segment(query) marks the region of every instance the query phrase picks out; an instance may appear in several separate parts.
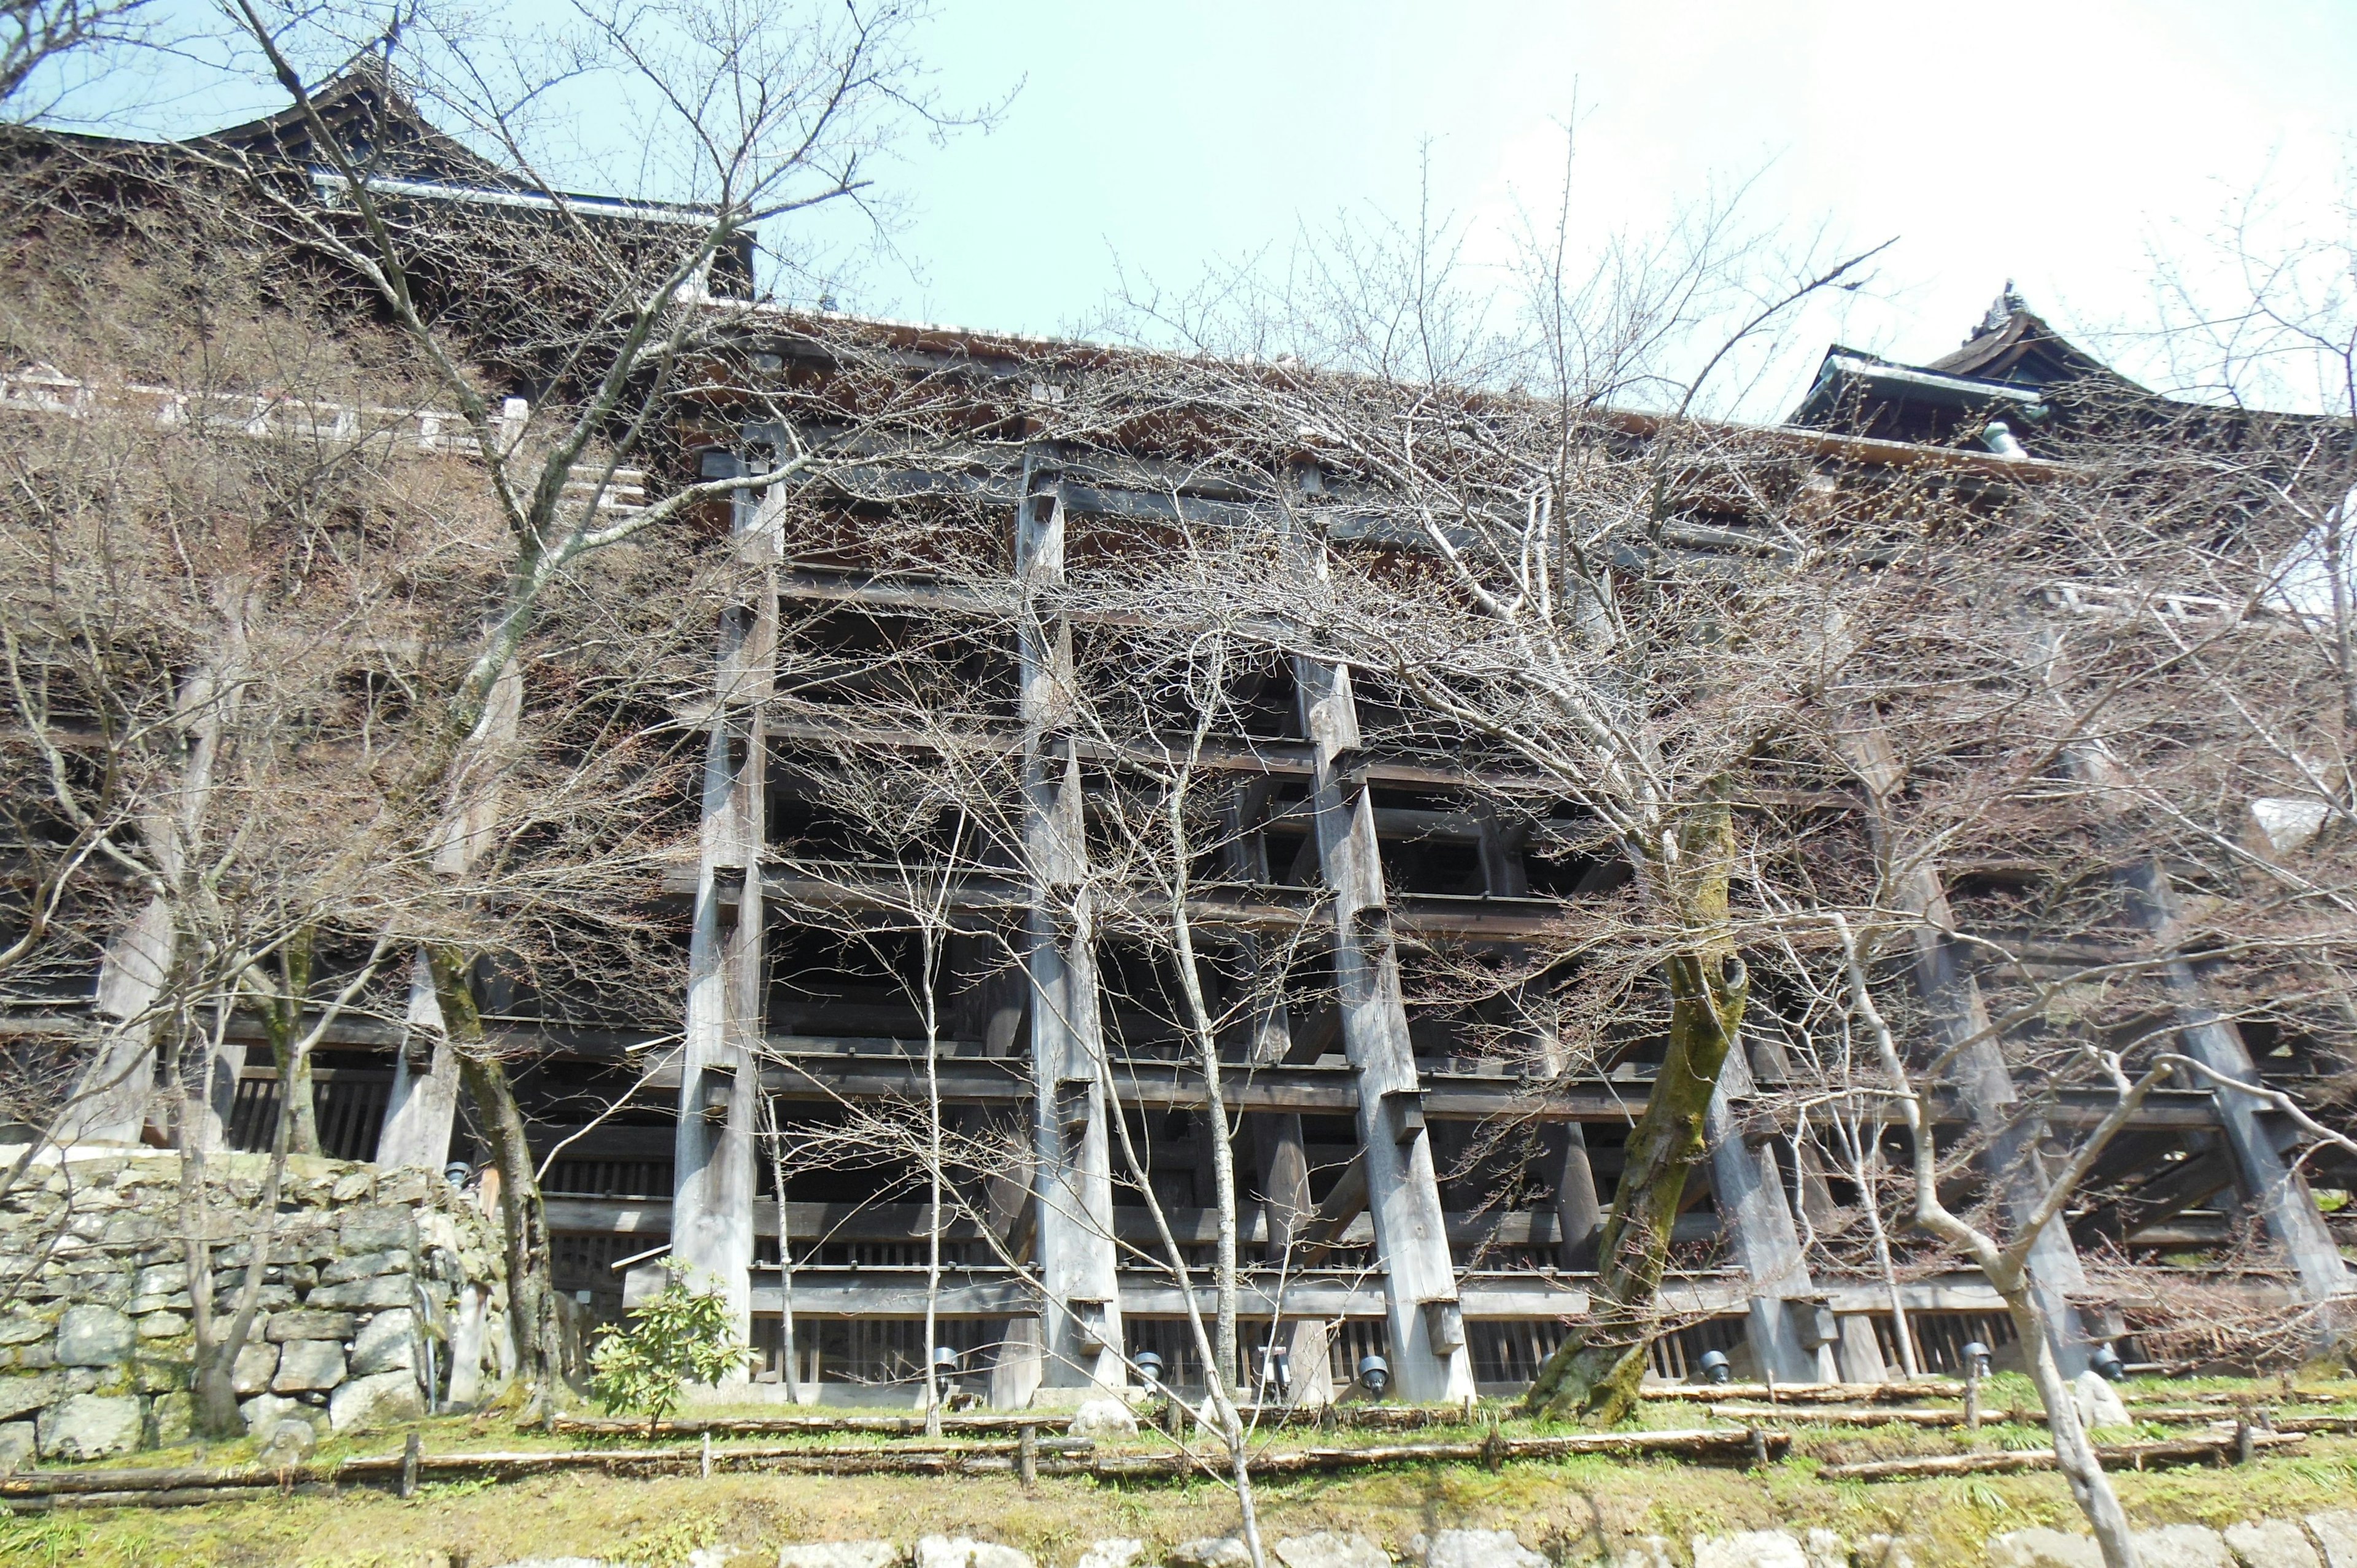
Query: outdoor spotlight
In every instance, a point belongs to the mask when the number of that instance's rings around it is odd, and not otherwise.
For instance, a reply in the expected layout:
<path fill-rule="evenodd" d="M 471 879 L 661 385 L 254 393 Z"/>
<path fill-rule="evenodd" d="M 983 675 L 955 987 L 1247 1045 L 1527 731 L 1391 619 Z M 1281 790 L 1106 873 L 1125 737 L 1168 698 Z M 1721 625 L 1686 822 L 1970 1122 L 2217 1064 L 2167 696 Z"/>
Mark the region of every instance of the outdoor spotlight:
<path fill-rule="evenodd" d="M 1141 1379 L 1149 1389 L 1159 1386 L 1164 1368 L 1164 1360 L 1156 1351 L 1145 1350 L 1137 1354 L 1134 1359 L 1134 1364 Z"/>
<path fill-rule="evenodd" d="M 1381 1355 L 1368 1354 L 1358 1363 L 1358 1379 L 1373 1399 L 1380 1401 L 1384 1395 L 1390 1382 L 1390 1370 L 1387 1361 Z"/>
<path fill-rule="evenodd" d="M 1711 1384 L 1727 1384 L 1732 1380 L 1732 1369 L 1727 1357 L 1722 1351 L 1711 1350 L 1704 1353 L 1700 1359 L 1699 1365 L 1705 1380 Z"/>
<path fill-rule="evenodd" d="M 465 1161 L 454 1161 L 446 1165 L 443 1174 L 449 1186 L 455 1188 L 463 1187 L 472 1171 L 470 1165 Z"/>
<path fill-rule="evenodd" d="M 1992 1353 L 1990 1347 L 1975 1339 L 1965 1344 L 1962 1349 L 1969 1375 L 1979 1378 L 1986 1378 L 1990 1374 Z"/>
<path fill-rule="evenodd" d="M 2093 1369 L 2108 1380 L 2117 1382 L 2125 1380 L 2127 1375 L 2125 1364 L 2112 1346 L 2104 1345 L 2096 1348 L 2090 1357 L 2090 1363 Z"/>

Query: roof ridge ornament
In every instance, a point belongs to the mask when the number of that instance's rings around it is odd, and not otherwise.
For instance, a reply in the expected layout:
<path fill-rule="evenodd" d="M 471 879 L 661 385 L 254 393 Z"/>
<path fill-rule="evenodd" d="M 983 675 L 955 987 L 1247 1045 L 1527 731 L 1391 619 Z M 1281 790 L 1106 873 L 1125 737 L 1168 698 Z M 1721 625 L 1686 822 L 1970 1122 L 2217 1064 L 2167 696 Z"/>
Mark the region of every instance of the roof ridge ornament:
<path fill-rule="evenodd" d="M 1964 341 L 1968 344 L 1977 338 L 2003 331 L 2015 315 L 2022 313 L 2026 308 L 2026 304 L 2013 279 L 2008 278 L 1997 298 L 1993 302 L 1977 328 Z"/>

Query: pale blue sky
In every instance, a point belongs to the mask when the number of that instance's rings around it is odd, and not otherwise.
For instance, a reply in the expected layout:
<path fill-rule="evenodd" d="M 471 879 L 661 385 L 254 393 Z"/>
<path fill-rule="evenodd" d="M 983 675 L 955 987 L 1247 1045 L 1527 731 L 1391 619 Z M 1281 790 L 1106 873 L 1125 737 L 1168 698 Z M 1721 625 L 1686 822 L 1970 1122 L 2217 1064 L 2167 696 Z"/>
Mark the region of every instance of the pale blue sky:
<path fill-rule="evenodd" d="M 1426 143 L 1435 203 L 1464 224 L 1473 255 L 1495 254 L 1519 199 L 1551 207 L 1561 169 L 1561 125 L 1577 111 L 1575 227 L 1586 238 L 1654 225 L 1709 187 L 1753 177 L 1752 214 L 1832 231 L 1862 245 L 1895 236 L 1876 297 L 1846 296 L 1798 330 L 1921 360 L 1952 349 L 2007 277 L 2066 330 L 2136 325 L 2147 312 L 2150 248 L 2188 254 L 2231 195 L 2265 177 L 2294 214 L 2350 224 L 2330 208 L 2357 124 L 2357 0 L 2055 0 L 2038 5 L 1845 0 L 1405 4 L 946 0 L 923 45 L 949 101 L 978 102 L 1024 81 L 1000 128 L 937 148 L 914 144 L 891 177 L 910 205 L 898 247 L 913 267 L 875 263 L 843 302 L 875 313 L 1048 332 L 1096 317 L 1119 265 L 1182 285 L 1213 262 L 1285 244 L 1340 211 L 1413 217 Z"/>
<path fill-rule="evenodd" d="M 935 36 L 949 86 L 1028 76 L 1003 129 L 919 161 L 910 171 L 920 214 L 904 241 L 926 278 L 870 291 L 901 313 L 979 326 L 1046 329 L 1085 316 L 1121 263 L 1183 282 L 1214 254 L 1246 252 L 1353 206 L 1414 213 L 1420 145 L 1430 138 L 1437 201 L 1476 226 L 1509 220 L 1517 193 L 1551 206 L 1562 156 L 1557 124 L 1580 111 L 1574 208 L 1592 231 L 1652 225 L 1708 185 L 1758 174 L 1757 211 L 1870 242 L 1900 239 L 1882 269 L 1889 302 L 1851 301 L 1848 319 L 1821 323 L 1862 345 L 1920 360 L 1951 349 L 2008 276 L 2059 321 L 2092 328 L 2140 321 L 2148 297 L 2147 244 L 2182 252 L 2232 192 L 2264 176 L 2302 204 L 2330 197 L 2357 122 L 2357 5 L 2348 0 L 2056 0 L 2041 5 L 1837 0 L 1436 5 L 1217 3 L 1146 6 L 1008 0 L 953 6 Z"/>

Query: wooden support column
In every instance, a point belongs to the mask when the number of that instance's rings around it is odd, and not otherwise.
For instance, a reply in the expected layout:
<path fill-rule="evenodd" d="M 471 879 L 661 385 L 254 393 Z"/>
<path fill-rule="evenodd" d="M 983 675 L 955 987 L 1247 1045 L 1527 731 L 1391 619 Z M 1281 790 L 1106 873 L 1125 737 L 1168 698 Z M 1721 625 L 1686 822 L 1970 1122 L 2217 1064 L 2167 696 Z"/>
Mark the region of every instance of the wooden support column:
<path fill-rule="evenodd" d="M 1265 1258 L 1280 1263 L 1286 1259 L 1313 1208 L 1301 1120 L 1298 1112 L 1264 1112 L 1247 1116 L 1265 1219 Z M 1285 1063 L 1292 1048 L 1292 1026 L 1281 974 L 1273 972 L 1260 934 L 1246 929 L 1236 936 L 1238 957 L 1248 980 L 1253 1004 L 1243 1056 L 1254 1068 Z M 1237 788 L 1223 811 L 1222 870 L 1234 880 L 1261 884 L 1271 881 L 1265 835 L 1260 826 L 1269 788 L 1265 779 Z"/>
<path fill-rule="evenodd" d="M 1596 1267 L 1597 1248 L 1605 1217 L 1581 1124 L 1573 1121 L 1547 1130 L 1546 1137 L 1554 1151 L 1555 1197 L 1553 1205 L 1557 1221 L 1559 1264 L 1566 1269 L 1587 1270 Z"/>
<path fill-rule="evenodd" d="M 1103 1052 L 1086 858 L 1081 769 L 1071 730 L 1073 671 L 1070 628 L 1054 599 L 1063 583 L 1067 517 L 1060 475 L 1036 454 L 1027 457 L 1015 528 L 1015 564 L 1023 602 L 1018 628 L 1020 711 L 1025 734 L 1024 825 L 1030 892 L 1027 933 L 1034 1117 L 1036 1259 L 1042 1287 L 1039 1381 L 1049 1388 L 1125 1385 L 1113 1214 L 1110 1113 L 1103 1088 Z"/>
<path fill-rule="evenodd" d="M 1867 824 L 1878 856 L 1890 869 L 1892 901 L 1917 921 L 1910 932 L 1915 984 L 1931 1021 L 1932 1055 L 1953 1057 L 1953 1079 L 1986 1144 L 1985 1165 L 2008 1219 L 2018 1224 L 2042 1203 L 2050 1181 L 2039 1146 L 2048 1132 L 2043 1120 L 2016 1116 L 2019 1097 L 1975 980 L 1957 961 L 1953 919 L 1936 865 L 1921 859 L 1900 864 L 1889 837 L 1885 802 L 1904 782 L 1900 765 L 1878 721 L 1868 717 L 1842 740 L 1844 750 L 1872 798 Z M 2058 1219 L 2040 1234 L 2028 1262 L 2031 1288 L 2053 1333 L 2053 1352 L 2064 1375 L 2073 1377 L 2088 1369 L 2094 1333 L 2071 1298 L 2087 1291 L 2084 1272 L 2067 1226 Z"/>
<path fill-rule="evenodd" d="M 447 1160 L 460 1091 L 459 1072 L 425 958 L 421 950 L 413 961 L 403 1029 L 394 1061 L 394 1077 L 381 1126 L 375 1160 L 381 1166 L 441 1168 Z M 439 875 L 462 877 L 489 848 L 497 829 L 507 763 L 502 752 L 517 735 L 522 701 L 522 667 L 511 663 L 496 680 L 484 714 L 468 743 L 469 757 L 457 773 L 431 863 Z"/>
<path fill-rule="evenodd" d="M 1593 1269 L 1606 1212 L 1599 1197 L 1582 1127 L 1575 1122 L 1546 1131 L 1544 1146 L 1555 1189 L 1554 1208 L 1557 1222 L 1559 1265 L 1567 1269 Z M 1478 844 L 1487 892 L 1495 897 L 1524 897 L 1529 892 L 1527 871 L 1518 839 L 1493 815 L 1482 816 Z M 1567 1068 L 1552 1028 L 1543 1031 L 1534 1042 L 1539 1074 L 1547 1079 L 1558 1078 Z M 1509 950 L 1517 960 L 1523 953 L 1516 948 Z"/>
<path fill-rule="evenodd" d="M 1889 1364 L 1883 1359 L 1870 1316 L 1864 1314 L 1843 1314 L 1838 1319 L 1838 1342 L 1837 1358 L 1842 1382 L 1868 1383 L 1885 1380 L 1889 1375 Z"/>
<path fill-rule="evenodd" d="M 156 1009 L 175 956 L 176 933 L 172 902 L 158 896 L 106 947 L 101 960 L 94 1010 L 102 1022 L 100 1047 L 77 1084 L 73 1098 L 56 1126 L 55 1140 L 61 1147 L 83 1143 L 139 1144 L 154 1088 Z"/>
<path fill-rule="evenodd" d="M 776 564 L 784 495 L 775 490 L 735 509 L 740 553 L 769 568 L 757 602 L 731 608 L 724 618 L 704 778 L 698 869 L 675 1141 L 672 1256 L 684 1267 L 691 1287 L 724 1294 L 739 1337 L 749 1341 L 757 1142 L 761 1121 L 759 1048 L 765 1030 L 766 977 L 764 916 L 759 869 L 766 834 L 766 746 L 762 715 L 774 682 L 777 645 Z"/>
<path fill-rule="evenodd" d="M 155 1088 L 157 1009 L 178 955 L 177 911 L 168 893 L 152 897 L 132 923 L 105 946 L 97 979 L 93 1010 L 103 1024 L 99 1048 L 52 1133 L 59 1147 L 80 1143 L 141 1144 Z M 187 746 L 187 766 L 176 787 L 139 825 L 167 890 L 179 884 L 189 850 L 205 830 L 224 729 L 238 709 L 250 658 L 244 591 L 231 585 L 216 596 L 221 618 L 210 660 L 184 679 L 176 701 L 175 725 Z M 201 1147 L 216 1147 L 225 1140 L 229 1112 L 244 1057 L 244 1042 L 230 1043 L 194 1063 L 199 1081 L 187 1086 L 190 1142 Z"/>
<path fill-rule="evenodd" d="M 375 1163 L 387 1167 L 417 1166 L 439 1171 L 448 1159 L 459 1093 L 458 1072 L 425 952 L 413 955 L 405 1012 L 394 1060 L 394 1076 L 380 1130 Z"/>
<path fill-rule="evenodd" d="M 1817 1310 L 1815 1292 L 1772 1149 L 1747 1140 L 1743 1102 L 1752 1099 L 1755 1088 L 1745 1052 L 1740 1047 L 1729 1051 L 1705 1118 L 1715 1195 L 1723 1229 L 1750 1284 L 1748 1338 L 1763 1372 L 1786 1381 L 1838 1380 L 1829 1337 L 1803 1332 Z"/>
<path fill-rule="evenodd" d="M 1394 1381 L 1400 1398 L 1414 1401 L 1456 1401 L 1472 1397 L 1475 1387 L 1401 987 L 1372 808 L 1364 779 L 1351 773 L 1361 743 L 1349 671 L 1342 668 L 1298 658 L 1295 660 L 1304 727 L 1313 747 L 1313 813 L 1320 865 L 1335 908 L 1334 961 L 1345 1050 L 1357 1081 L 1359 1133 L 1379 1264 L 1383 1272 Z"/>
<path fill-rule="evenodd" d="M 2297 1278 L 2298 1294 L 2311 1302 L 2351 1292 L 2352 1279 L 2302 1173 L 2285 1158 L 2284 1144 L 2251 1097 L 2222 1089 L 2215 1092 L 2218 1115 L 2244 1197 L 2260 1218 Z M 2174 1002 L 2179 1037 L 2185 1054 L 2215 1071 L 2255 1085 L 2261 1080 L 2237 1026 L 2209 1004 L 2201 977 L 2193 962 L 2179 956 L 2161 972 Z M 2176 917 L 2173 897 L 2164 869 L 2147 860 L 2119 874 L 2132 915 L 2161 943 L 2170 942 Z"/>

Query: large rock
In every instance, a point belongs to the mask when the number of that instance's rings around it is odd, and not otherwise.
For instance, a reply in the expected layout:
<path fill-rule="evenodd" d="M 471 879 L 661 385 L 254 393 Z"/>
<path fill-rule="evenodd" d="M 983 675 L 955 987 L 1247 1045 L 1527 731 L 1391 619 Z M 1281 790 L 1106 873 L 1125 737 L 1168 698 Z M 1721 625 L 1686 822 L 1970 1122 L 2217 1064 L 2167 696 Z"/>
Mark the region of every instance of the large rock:
<path fill-rule="evenodd" d="M 322 1284 L 314 1289 L 307 1299 L 308 1307 L 341 1311 L 378 1311 L 412 1305 L 417 1294 L 415 1281 L 408 1274 L 375 1276 L 332 1284 Z"/>
<path fill-rule="evenodd" d="M 382 1275 L 413 1273 L 414 1255 L 404 1247 L 380 1251 L 339 1258 L 328 1263 L 320 1273 L 319 1283 L 332 1284 Z"/>
<path fill-rule="evenodd" d="M 352 1345 L 350 1369 L 356 1376 L 414 1369 L 418 1362 L 415 1313 L 407 1308 L 400 1308 L 379 1313 L 361 1327 Z"/>
<path fill-rule="evenodd" d="M 11 1474 L 38 1452 L 38 1439 L 35 1423 L 27 1421 L 0 1423 L 0 1477 Z"/>
<path fill-rule="evenodd" d="M 1093 1439 L 1135 1437 L 1139 1430 L 1135 1416 L 1126 1404 L 1118 1400 L 1100 1398 L 1082 1402 L 1075 1412 L 1069 1429 L 1071 1436 Z"/>
<path fill-rule="evenodd" d="M 140 1444 L 144 1418 L 141 1400 L 135 1396 L 106 1396 L 88 1393 L 72 1395 L 42 1413 L 37 1423 L 38 1446 L 43 1457 L 83 1461 L 133 1452 Z"/>
<path fill-rule="evenodd" d="M 1167 1568 L 1249 1568 L 1251 1557 L 1245 1543 L 1238 1538 L 1223 1536 L 1199 1538 L 1182 1542 L 1167 1551 L 1164 1559 Z"/>
<path fill-rule="evenodd" d="M 1811 1528 L 1803 1536 L 1803 1552 L 1811 1568 L 1851 1568 L 1852 1554 L 1845 1539 L 1836 1532 L 1820 1528 Z"/>
<path fill-rule="evenodd" d="M 256 1452 L 258 1463 L 275 1468 L 294 1466 L 308 1458 L 317 1446 L 318 1438 L 316 1427 L 308 1421 L 292 1417 L 284 1417 L 274 1423 L 263 1437 Z"/>
<path fill-rule="evenodd" d="M 264 1332 L 265 1338 L 274 1343 L 310 1340 L 348 1341 L 356 1332 L 356 1320 L 350 1313 L 307 1309 L 275 1312 L 271 1316 Z"/>
<path fill-rule="evenodd" d="M 2285 1520 L 2255 1520 L 2230 1525 L 2223 1532 L 2224 1543 L 2244 1568 L 2319 1568 L 2319 1561 L 2316 1549 L 2297 1523 Z"/>
<path fill-rule="evenodd" d="M 178 1338 L 189 1331 L 190 1318 L 178 1313 L 166 1310 L 152 1310 L 134 1317 L 135 1335 L 137 1339 L 150 1341 Z"/>
<path fill-rule="evenodd" d="M 2357 1511 L 2336 1510 L 2308 1515 L 2304 1522 L 2321 1549 L 2328 1568 L 2357 1568 Z"/>
<path fill-rule="evenodd" d="M 271 1391 L 282 1394 L 330 1390 L 344 1382 L 348 1372 L 343 1346 L 332 1340 L 291 1340 L 282 1347 L 278 1367 L 270 1383 Z"/>
<path fill-rule="evenodd" d="M 274 1394 L 264 1393 L 240 1402 L 240 1412 L 249 1435 L 258 1441 L 266 1439 L 281 1420 L 296 1419 L 316 1423 L 317 1413 L 316 1408 L 296 1400 Z"/>
<path fill-rule="evenodd" d="M 425 1413 L 423 1395 L 416 1376 L 411 1371 L 395 1371 L 351 1380 L 337 1389 L 330 1398 L 329 1417 L 332 1429 L 339 1433 L 358 1427 L 380 1426 L 420 1419 Z M 979 1564 L 976 1568 L 1001 1568 L 996 1564 Z"/>
<path fill-rule="evenodd" d="M 2132 1538 L 2140 1568 L 2234 1568 L 2233 1561 L 2222 1536 L 2215 1530 L 2195 1525 L 2170 1525 L 2133 1532 Z"/>
<path fill-rule="evenodd" d="M 798 1543 L 780 1547 L 777 1568 L 899 1568 L 907 1556 L 892 1541 L 868 1541 Z"/>
<path fill-rule="evenodd" d="M 83 1304 L 68 1307 L 59 1319 L 57 1339 L 57 1356 L 59 1365 L 88 1367 L 115 1365 L 130 1359 L 136 1337 L 131 1318 L 111 1306 Z"/>
<path fill-rule="evenodd" d="M 339 1234 L 340 1251 L 348 1254 L 362 1254 L 394 1250 L 415 1251 L 416 1227 L 414 1213 L 405 1208 L 375 1207 L 357 1210 L 343 1219 Z"/>
<path fill-rule="evenodd" d="M 233 1391 L 241 1396 L 260 1393 L 267 1390 L 277 1370 L 280 1358 L 280 1346 L 249 1339 L 240 1349 L 232 1367 L 231 1375 Z"/>
<path fill-rule="evenodd" d="M 1275 1543 L 1274 1553 L 1286 1568 L 1392 1568 L 1390 1556 L 1366 1537 L 1356 1534 L 1342 1536 L 1320 1530 L 1308 1536 L 1281 1538 Z"/>
<path fill-rule="evenodd" d="M 1800 1541 L 1785 1530 L 1738 1531 L 1728 1535 L 1693 1538 L 1694 1568 L 1813 1568 Z"/>
<path fill-rule="evenodd" d="M 2132 1425 L 2132 1419 L 2113 1384 L 2092 1369 L 2080 1374 L 2072 1382 L 2073 1396 L 2083 1425 L 2091 1430 L 2121 1428 Z"/>
<path fill-rule="evenodd" d="M 1135 1538 L 1106 1538 L 1093 1542 L 1081 1556 L 1075 1568 L 1131 1568 L 1146 1552 L 1145 1541 Z"/>
<path fill-rule="evenodd" d="M 0 1376 L 0 1421 L 31 1413 L 58 1402 L 68 1393 L 67 1373 L 52 1370 L 27 1375 Z"/>
<path fill-rule="evenodd" d="M 2068 1533 L 2042 1527 L 2034 1527 L 1996 1536 L 1987 1544 L 1990 1560 L 1996 1568 L 2104 1568 L 2101 1551 L 2092 1535 Z"/>
<path fill-rule="evenodd" d="M 978 1541 L 963 1536 L 930 1535 L 920 1538 L 915 1545 L 915 1568 L 1033 1568 L 1032 1559 L 1025 1552 L 995 1542 Z"/>
<path fill-rule="evenodd" d="M 1544 1557 L 1523 1546 L 1512 1530 L 1443 1530 L 1424 1540 L 1419 1554 L 1426 1568 L 1550 1568 Z"/>
<path fill-rule="evenodd" d="M 188 1442 L 194 1434 L 195 1415 L 193 1396 L 185 1391 L 162 1393 L 150 1401 L 148 1419 L 149 1446 L 172 1447 Z"/>
<path fill-rule="evenodd" d="M 1915 1559 L 1905 1539 L 1875 1532 L 1864 1538 L 1853 1557 L 1857 1568 L 1915 1568 Z"/>

